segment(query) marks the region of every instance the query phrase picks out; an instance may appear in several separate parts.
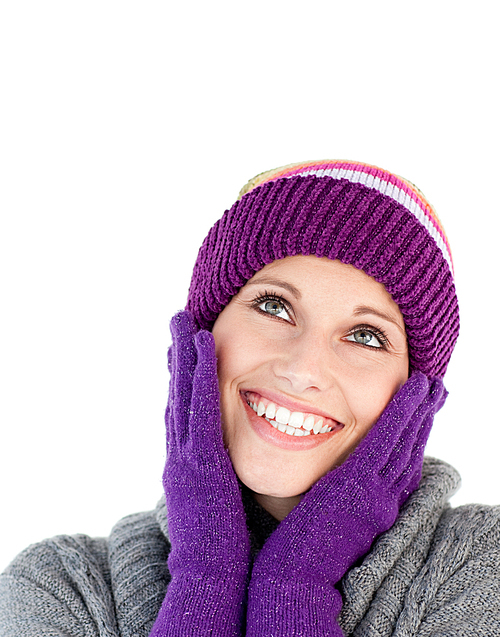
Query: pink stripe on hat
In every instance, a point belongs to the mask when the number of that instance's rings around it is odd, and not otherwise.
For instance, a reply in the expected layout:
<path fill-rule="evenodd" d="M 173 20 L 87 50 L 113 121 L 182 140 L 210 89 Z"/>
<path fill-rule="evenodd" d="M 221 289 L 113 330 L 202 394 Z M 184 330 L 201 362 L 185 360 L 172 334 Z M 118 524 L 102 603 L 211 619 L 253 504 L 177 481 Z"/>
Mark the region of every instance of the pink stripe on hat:
<path fill-rule="evenodd" d="M 425 198 L 422 192 L 412 183 L 383 169 L 365 163 L 341 160 L 325 160 L 296 163 L 263 173 L 250 182 L 251 187 L 244 189 L 245 193 L 262 184 L 281 178 L 288 178 L 298 175 L 304 176 L 313 175 L 320 177 L 330 177 L 336 179 L 346 179 L 353 183 L 360 183 L 377 190 L 382 194 L 390 197 L 407 208 L 424 226 L 436 242 L 452 271 L 454 271 L 450 245 L 440 220 L 434 208 Z"/>

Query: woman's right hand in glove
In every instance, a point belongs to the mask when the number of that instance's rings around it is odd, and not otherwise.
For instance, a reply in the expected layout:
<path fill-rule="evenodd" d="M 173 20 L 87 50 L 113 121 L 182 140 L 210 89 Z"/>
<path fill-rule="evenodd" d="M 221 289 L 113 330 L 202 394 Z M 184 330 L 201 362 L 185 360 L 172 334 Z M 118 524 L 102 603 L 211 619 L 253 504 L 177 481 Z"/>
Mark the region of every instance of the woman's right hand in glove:
<path fill-rule="evenodd" d="M 187 311 L 182 311 L 172 319 L 171 328 L 173 343 L 169 356 L 171 379 L 166 419 L 167 457 L 163 479 L 167 508 L 167 517 L 171 550 L 168 561 L 171 577 L 166 596 L 150 637 L 184 637 L 210 635 L 221 637 L 235 637 L 242 634 L 244 606 L 250 560 L 250 545 L 239 485 L 227 451 L 223 444 L 214 338 L 208 331 L 196 331 L 193 316 Z"/>

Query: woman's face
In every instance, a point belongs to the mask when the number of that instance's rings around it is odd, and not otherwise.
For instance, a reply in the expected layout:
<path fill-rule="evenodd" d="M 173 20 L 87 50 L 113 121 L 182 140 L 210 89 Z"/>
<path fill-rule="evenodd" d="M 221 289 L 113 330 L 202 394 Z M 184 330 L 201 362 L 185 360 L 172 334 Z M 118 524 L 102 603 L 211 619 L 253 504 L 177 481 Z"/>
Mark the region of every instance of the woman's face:
<path fill-rule="evenodd" d="M 363 272 L 341 262 L 313 256 L 293 256 L 271 263 L 255 274 L 223 310 L 212 328 L 216 346 L 224 437 L 236 474 L 254 493 L 281 498 L 288 498 L 304 493 L 322 476 L 345 460 L 379 417 L 392 397 L 408 377 L 408 352 L 403 318 L 397 306 L 383 286 Z"/>

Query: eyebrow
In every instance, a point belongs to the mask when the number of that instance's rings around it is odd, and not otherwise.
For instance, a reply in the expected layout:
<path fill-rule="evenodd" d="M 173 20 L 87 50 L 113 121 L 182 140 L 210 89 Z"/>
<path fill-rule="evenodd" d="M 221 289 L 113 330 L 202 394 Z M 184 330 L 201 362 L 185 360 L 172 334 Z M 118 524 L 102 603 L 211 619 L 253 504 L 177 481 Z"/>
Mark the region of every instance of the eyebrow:
<path fill-rule="evenodd" d="M 295 298 L 300 299 L 302 296 L 301 292 L 293 285 L 287 282 L 282 280 L 263 277 L 253 280 L 248 281 L 245 286 L 254 285 L 267 285 L 278 286 L 290 292 Z"/>
<path fill-rule="evenodd" d="M 385 320 L 390 322 L 396 326 L 399 330 L 405 334 L 405 330 L 395 318 L 388 314 L 382 311 L 372 307 L 368 306 L 357 306 L 353 312 L 354 316 L 360 316 L 368 314 L 374 315 Z"/>

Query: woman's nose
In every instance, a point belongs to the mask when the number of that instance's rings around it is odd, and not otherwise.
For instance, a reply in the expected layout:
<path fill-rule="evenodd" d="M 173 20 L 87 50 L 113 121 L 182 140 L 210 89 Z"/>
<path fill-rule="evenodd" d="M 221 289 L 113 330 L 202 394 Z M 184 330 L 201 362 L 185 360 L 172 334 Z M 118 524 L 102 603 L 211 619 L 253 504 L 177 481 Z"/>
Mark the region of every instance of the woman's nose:
<path fill-rule="evenodd" d="M 334 379 L 334 353 L 330 342 L 325 336 L 317 333 L 310 333 L 298 336 L 283 343 L 281 351 L 275 362 L 274 371 L 277 376 L 284 379 L 289 383 L 291 391 L 298 394 L 308 390 L 317 391 L 324 391 L 330 387 Z"/>

